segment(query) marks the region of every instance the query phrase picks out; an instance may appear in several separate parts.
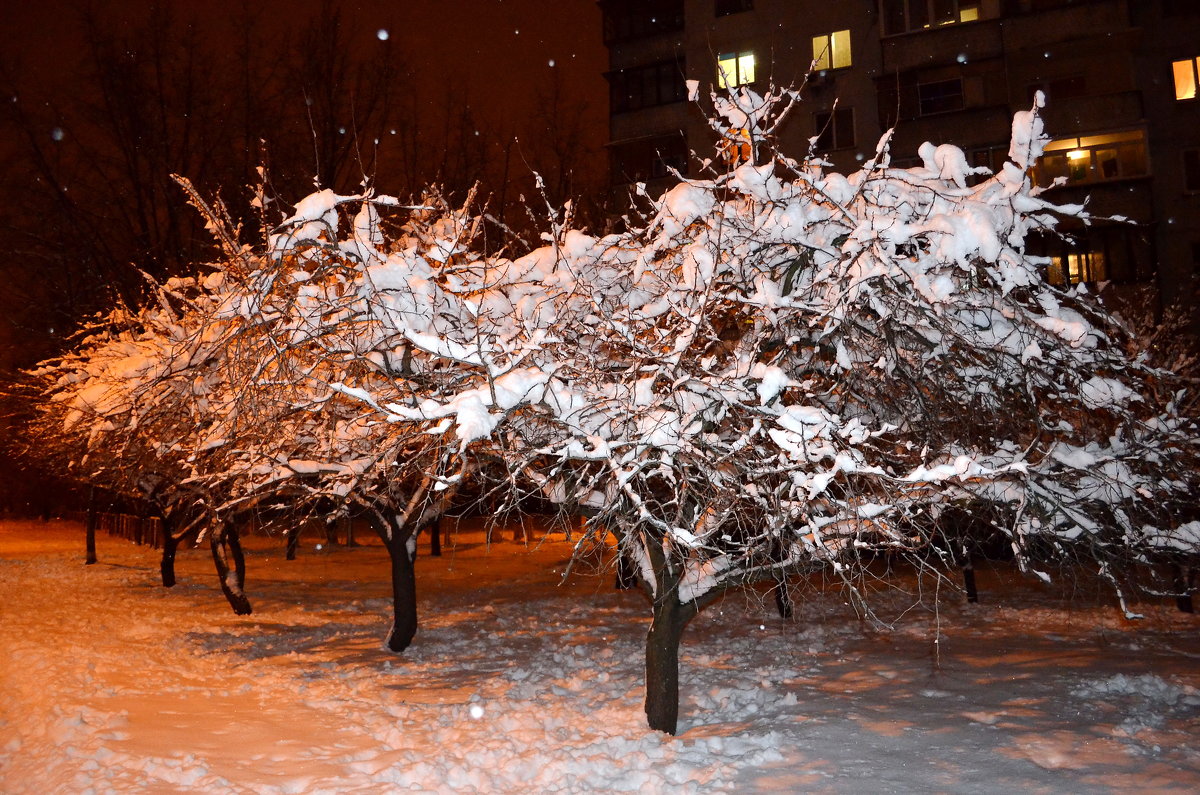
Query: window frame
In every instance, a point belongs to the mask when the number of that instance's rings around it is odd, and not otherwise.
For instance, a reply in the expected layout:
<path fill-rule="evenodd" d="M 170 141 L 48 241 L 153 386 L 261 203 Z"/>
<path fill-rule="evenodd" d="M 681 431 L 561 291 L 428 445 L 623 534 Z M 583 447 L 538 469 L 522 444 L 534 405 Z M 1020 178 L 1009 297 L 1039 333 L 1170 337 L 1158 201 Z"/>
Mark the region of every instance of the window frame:
<path fill-rule="evenodd" d="M 1153 270 L 1149 243 L 1133 226 L 1122 224 L 1099 224 L 1074 231 L 1065 238 L 1049 238 L 1041 234 L 1031 242 L 1034 248 L 1049 259 L 1045 272 L 1046 281 L 1057 286 L 1066 286 L 1081 283 L 1106 281 L 1122 284 L 1141 283 L 1152 276 Z"/>
<path fill-rule="evenodd" d="M 1180 102 L 1188 102 L 1197 100 L 1200 96 L 1200 56 L 1172 61 L 1172 70 L 1174 93 L 1174 100 Z M 1189 71 L 1190 85 L 1190 95 L 1181 96 L 1181 71 Z"/>
<path fill-rule="evenodd" d="M 610 150 L 609 177 L 611 184 L 616 185 L 672 178 L 671 167 L 686 176 L 689 169 L 689 150 L 685 131 L 679 131 L 614 144 Z"/>
<path fill-rule="evenodd" d="M 850 68 L 853 64 L 853 49 L 850 29 L 843 29 L 812 37 L 813 51 L 812 70 L 816 72 L 823 72 Z M 844 33 L 844 41 L 845 61 L 839 64 L 840 57 L 843 47 L 836 46 L 837 40 L 842 37 Z"/>
<path fill-rule="evenodd" d="M 880 0 L 879 9 L 881 28 L 883 37 L 936 29 L 946 25 L 959 24 L 981 21 L 986 18 L 983 0 Z M 894 29 L 890 26 L 899 24 L 899 29 Z M 895 18 L 898 10 L 900 19 Z"/>
<path fill-rule="evenodd" d="M 954 77 L 917 83 L 917 117 L 924 117 L 956 112 L 963 110 L 967 107 L 963 79 L 960 75 Z M 957 85 L 957 92 L 937 93 L 928 93 L 933 87 Z M 957 97 L 956 106 L 952 107 L 941 105 L 953 97 Z"/>
<path fill-rule="evenodd" d="M 610 114 L 624 113 L 686 101 L 685 64 L 681 61 L 667 60 L 611 72 L 606 75 L 610 89 Z M 651 89 L 653 97 L 647 98 L 647 88 Z"/>
<path fill-rule="evenodd" d="M 1051 188 L 1056 177 L 1067 176 L 1066 186 L 1091 185 L 1150 176 L 1148 143 L 1145 129 L 1135 128 L 1084 136 L 1060 138 L 1048 142 L 1034 169 L 1037 184 Z M 1105 173 L 1106 166 L 1111 163 L 1115 169 L 1114 173 Z M 1101 154 L 1112 152 L 1110 157 L 1101 160 Z M 1065 170 L 1059 166 L 1060 157 L 1065 163 Z M 1136 166 L 1130 170 L 1129 164 Z"/>
<path fill-rule="evenodd" d="M 757 79 L 757 60 L 753 50 L 736 51 L 718 54 L 717 65 L 717 78 L 716 82 L 719 89 L 725 89 L 734 88 L 745 85 L 752 85 Z M 730 82 L 727 70 L 724 65 L 728 62 L 732 62 L 734 69 L 734 79 Z M 743 79 L 742 71 L 744 66 L 744 61 L 749 58 L 749 74 L 747 79 Z"/>
<path fill-rule="evenodd" d="M 817 139 L 814 150 L 830 152 L 853 148 L 857 145 L 856 140 L 856 119 L 853 107 L 838 107 L 827 111 L 821 111 L 813 113 L 814 133 Z M 848 134 L 849 140 L 845 140 Z"/>
<path fill-rule="evenodd" d="M 609 0 L 601 3 L 604 44 L 610 44 L 647 38 L 684 29 L 684 2 L 680 0 L 655 0 L 649 3 L 644 0 Z"/>

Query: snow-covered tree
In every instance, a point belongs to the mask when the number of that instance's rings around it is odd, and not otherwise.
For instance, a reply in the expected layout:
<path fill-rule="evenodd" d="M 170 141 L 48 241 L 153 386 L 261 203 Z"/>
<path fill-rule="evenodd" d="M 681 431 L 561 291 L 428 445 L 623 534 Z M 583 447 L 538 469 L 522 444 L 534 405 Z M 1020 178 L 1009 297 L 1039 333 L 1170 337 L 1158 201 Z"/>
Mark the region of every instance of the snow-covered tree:
<path fill-rule="evenodd" d="M 677 721 L 678 643 L 688 619 L 726 589 L 821 567 L 840 577 L 858 604 L 869 610 L 858 585 L 868 562 L 880 552 L 918 556 L 923 565 L 954 562 L 935 553 L 946 536 L 960 549 L 975 540 L 948 520 L 964 516 L 1007 536 L 1020 564 L 1036 573 L 1048 557 L 1092 562 L 1121 591 L 1118 563 L 1153 560 L 1163 550 L 1194 555 L 1200 528 L 1193 515 L 1196 445 L 1194 424 L 1178 414 L 1171 377 L 1125 355 L 1114 329 L 1081 288 L 1063 291 L 1045 284 L 1042 261 L 1025 253 L 1026 236 L 1084 208 L 1051 206 L 1037 196 L 1026 175 L 1045 141 L 1036 107 L 1015 117 L 1010 160 L 998 175 L 971 169 L 957 147 L 924 145 L 918 168 L 892 168 L 886 135 L 873 158 L 850 177 L 827 172 L 820 161 L 759 157 L 711 180 L 686 180 L 656 201 L 654 214 L 643 227 L 600 240 L 556 232 L 543 250 L 542 302 L 553 314 L 512 318 L 517 347 L 479 349 L 476 392 L 491 418 L 459 433 L 473 441 L 491 437 L 496 453 L 554 500 L 591 516 L 592 533 L 617 535 L 621 554 L 632 561 L 654 604 L 647 649 L 647 713 L 652 727 L 674 733 Z M 717 101 L 719 134 L 735 128 L 757 144 L 787 94 L 760 96 L 744 87 Z M 452 404 L 430 402 L 416 410 L 437 415 L 451 412 Z"/>
<path fill-rule="evenodd" d="M 225 466 L 212 436 L 222 425 L 221 372 L 225 327 L 215 320 L 218 292 L 194 279 L 175 279 L 164 285 L 150 284 L 151 301 L 139 310 L 116 309 L 95 321 L 72 352 L 43 364 L 33 375 L 44 385 L 36 441 L 46 455 L 55 456 L 74 477 L 104 488 L 159 518 L 163 526 L 162 580 L 167 587 L 175 583 L 174 560 L 178 544 L 206 528 L 219 564 L 233 554 L 238 572 L 236 580 L 221 576 L 222 587 L 236 610 L 247 613 L 250 607 L 239 590 L 243 571 L 236 539 L 221 527 L 217 510 L 224 499 L 197 476 Z"/>
<path fill-rule="evenodd" d="M 596 512 L 593 526 L 618 533 L 621 552 L 636 562 L 655 605 L 647 652 L 647 712 L 652 726 L 673 733 L 677 721 L 677 644 L 686 621 L 724 588 L 818 567 L 829 569 L 859 598 L 857 580 L 878 551 L 925 553 L 953 529 L 942 520 L 954 508 L 1007 535 L 1021 565 L 1035 571 L 1046 555 L 1094 562 L 1119 589 L 1116 562 L 1150 558 L 1165 548 L 1195 552 L 1200 526 L 1194 519 L 1196 428 L 1177 413 L 1171 377 L 1125 356 L 1114 329 L 1081 288 L 1063 292 L 1044 283 L 1041 261 L 1025 253 L 1027 235 L 1083 208 L 1048 206 L 1031 188 L 1027 174 L 1045 141 L 1036 107 L 1015 117 L 1009 162 L 994 176 L 970 168 L 957 147 L 924 145 L 918 168 L 891 168 L 887 135 L 859 173 L 831 174 L 814 158 L 797 163 L 778 155 L 707 181 L 685 181 L 659 199 L 649 225 L 608 243 L 607 259 L 628 263 L 620 280 L 594 296 L 594 324 L 565 342 L 589 355 L 572 357 L 579 408 L 557 415 L 569 437 L 545 450 L 553 484 Z M 743 88 L 717 104 L 722 117 L 754 138 L 775 104 Z"/>
<path fill-rule="evenodd" d="M 945 570 L 986 531 L 1005 535 L 1021 567 L 1043 578 L 1052 559 L 1095 566 L 1123 595 L 1122 566 L 1196 557 L 1200 536 L 1195 510 L 1197 433 L 1174 378 L 1125 353 L 1123 340 L 1083 287 L 1061 290 L 1044 282 L 1044 262 L 1026 253 L 1027 236 L 1085 208 L 1051 206 L 1032 188 L 1027 174 L 1045 142 L 1037 107 L 1015 115 L 1009 161 L 997 175 L 970 168 L 956 146 L 924 144 L 919 168 L 891 167 L 888 135 L 855 175 L 837 175 L 812 156 L 799 162 L 770 151 L 768 136 L 795 97 L 788 92 L 755 93 L 743 87 L 715 100 L 717 135 L 751 142 L 736 166 L 707 180 L 685 180 L 658 199 L 646 221 L 621 234 L 592 238 L 553 213 L 544 246 L 516 260 L 472 248 L 478 218 L 435 202 L 405 209 L 406 223 L 388 236 L 378 214 L 398 204 L 383 197 L 319 192 L 304 199 L 257 251 L 237 243 L 237 233 L 206 208 L 226 254 L 213 276 L 187 284 L 206 298 L 191 300 L 187 356 L 137 353 L 121 361 L 158 361 L 152 370 L 100 366 L 99 348 L 79 352 L 81 380 L 60 380 L 56 398 L 71 408 L 86 396 L 94 414 L 88 433 L 134 428 L 134 400 L 98 413 L 89 380 L 96 371 L 186 397 L 176 410 L 180 433 L 155 434 L 151 446 L 183 473 L 178 482 L 202 486 L 217 516 L 271 499 L 363 508 L 391 552 L 396 611 L 388 646 L 401 651 L 416 630 L 411 544 L 469 478 L 499 488 L 513 504 L 531 492 L 589 517 L 587 533 L 601 541 L 611 533 L 650 597 L 646 710 L 651 727 L 673 733 L 678 725 L 678 645 L 689 618 L 728 589 L 823 569 L 840 578 L 858 606 L 871 609 L 860 587 L 867 565 L 879 553 L 907 556 L 932 572 Z"/>

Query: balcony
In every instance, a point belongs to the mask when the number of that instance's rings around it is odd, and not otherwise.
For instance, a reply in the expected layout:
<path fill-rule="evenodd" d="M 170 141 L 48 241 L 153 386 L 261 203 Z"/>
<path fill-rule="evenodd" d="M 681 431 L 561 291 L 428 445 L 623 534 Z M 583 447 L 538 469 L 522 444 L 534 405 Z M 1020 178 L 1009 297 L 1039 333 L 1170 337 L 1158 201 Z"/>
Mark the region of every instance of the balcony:
<path fill-rule="evenodd" d="M 1106 94 L 1078 96 L 1056 101 L 1051 97 L 1041 114 L 1045 122 L 1045 128 L 1050 135 L 1057 137 L 1074 132 L 1086 132 L 1136 124 L 1144 118 L 1142 95 L 1141 91 L 1126 91 Z"/>

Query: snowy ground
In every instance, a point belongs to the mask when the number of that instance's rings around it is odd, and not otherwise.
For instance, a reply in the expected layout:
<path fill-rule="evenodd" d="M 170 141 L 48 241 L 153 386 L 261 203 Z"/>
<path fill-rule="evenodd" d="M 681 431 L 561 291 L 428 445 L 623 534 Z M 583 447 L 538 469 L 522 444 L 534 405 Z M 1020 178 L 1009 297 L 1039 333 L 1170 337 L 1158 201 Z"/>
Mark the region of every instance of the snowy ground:
<path fill-rule="evenodd" d="M 680 737 L 648 732 L 641 709 L 642 645 L 648 613 L 639 594 L 611 590 L 611 577 L 578 576 L 556 585 L 570 548 L 558 538 L 533 547 L 507 540 L 485 546 L 479 532 L 465 529 L 443 557 L 418 560 L 422 623 L 414 646 L 401 657 L 380 649 L 389 607 L 386 556 L 380 546 L 316 551 L 308 538 L 298 561 L 285 562 L 275 540 L 251 539 L 248 584 L 256 614 L 234 617 L 219 594 L 206 550 L 181 555 L 179 587 L 158 587 L 156 553 L 101 535 L 99 566 L 82 566 L 82 529 L 72 524 L 0 523 L 0 792 L 90 792 L 592 792 L 1200 792 L 1200 620 L 1163 606 L 1135 626 L 1085 592 L 1066 600 L 996 569 L 980 572 L 983 604 L 968 607 L 952 594 L 938 613 L 916 606 L 890 634 L 861 624 L 832 588 L 798 605 L 796 622 L 784 622 L 745 594 L 732 596 L 701 615 L 685 633 Z M 913 602 L 894 594 L 880 596 L 881 609 L 895 612 Z"/>

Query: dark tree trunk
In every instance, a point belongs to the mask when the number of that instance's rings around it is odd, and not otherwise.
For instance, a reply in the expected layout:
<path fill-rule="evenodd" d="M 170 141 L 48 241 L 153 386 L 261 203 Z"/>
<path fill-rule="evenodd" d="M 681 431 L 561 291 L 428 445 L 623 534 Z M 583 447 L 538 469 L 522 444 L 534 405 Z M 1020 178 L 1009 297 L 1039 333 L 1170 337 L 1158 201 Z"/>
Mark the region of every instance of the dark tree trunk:
<path fill-rule="evenodd" d="M 1172 564 L 1173 584 L 1176 595 L 1176 604 L 1179 611 L 1187 613 L 1194 613 L 1194 607 L 1192 593 L 1195 577 L 1195 570 L 1189 567 L 1185 578 L 1182 564 Z"/>
<path fill-rule="evenodd" d="M 87 512 L 86 517 L 86 552 L 85 565 L 92 565 L 97 563 L 96 546 L 96 541 L 95 537 L 97 520 L 95 506 L 95 488 L 94 486 L 89 489 L 89 495 Z"/>
<path fill-rule="evenodd" d="M 442 525 L 442 518 L 440 515 L 430 526 L 431 556 L 436 557 L 440 557 L 442 553 L 441 545 Z"/>
<path fill-rule="evenodd" d="M 790 593 L 787 587 L 787 583 L 785 578 L 781 577 L 777 579 L 774 591 L 776 606 L 780 617 L 786 619 L 791 619 L 794 615 L 794 608 Z"/>
<path fill-rule="evenodd" d="M 289 561 L 295 560 L 298 548 L 300 531 L 301 527 L 299 523 L 292 523 L 287 532 L 286 537 L 286 553 L 285 558 Z"/>
<path fill-rule="evenodd" d="M 330 546 L 336 546 L 339 544 L 338 531 L 338 516 L 328 516 L 324 519 L 326 544 Z"/>
<path fill-rule="evenodd" d="M 176 584 L 175 562 L 179 546 L 189 539 L 193 538 L 198 532 L 198 527 L 194 524 L 189 525 L 187 521 L 189 517 L 186 511 L 174 513 L 166 512 L 160 518 L 162 537 L 162 554 L 160 564 L 160 572 L 163 586 L 170 588 Z M 182 516 L 186 528 L 181 532 L 176 534 L 175 530 Z"/>
<path fill-rule="evenodd" d="M 252 613 L 251 605 L 244 591 L 245 573 L 245 561 L 237 531 L 232 526 L 214 531 L 211 540 L 212 554 L 220 582 L 221 589 L 235 613 L 239 615 L 248 615 Z M 231 571 L 228 559 L 232 559 L 234 565 Z"/>
<path fill-rule="evenodd" d="M 163 586 L 169 588 L 176 584 L 175 563 L 177 548 L 181 540 L 175 536 L 170 527 L 164 520 L 164 528 L 162 548 L 162 555 L 160 565 L 160 572 Z"/>
<path fill-rule="evenodd" d="M 353 517 L 349 516 L 341 518 L 345 525 L 346 546 L 351 547 L 355 547 L 359 546 L 355 536 L 355 531 Z"/>
<path fill-rule="evenodd" d="M 677 730 L 679 703 L 678 685 L 679 681 L 679 666 L 678 653 L 683 630 L 692 608 L 679 604 L 676 588 L 660 587 L 653 604 L 653 619 L 647 636 L 646 657 L 646 681 L 645 710 L 650 728 L 674 735 Z"/>
<path fill-rule="evenodd" d="M 978 593 L 973 562 L 970 550 L 965 545 L 961 552 L 963 562 L 962 569 L 966 594 L 968 603 L 978 603 Z"/>
<path fill-rule="evenodd" d="M 619 590 L 627 590 L 635 588 L 638 583 L 637 571 L 632 561 L 618 549 L 617 556 L 617 568 L 615 582 L 615 588 Z"/>
<path fill-rule="evenodd" d="M 412 533 L 402 531 L 394 521 L 372 518 L 372 524 L 388 550 L 391 563 L 391 576 L 393 592 L 393 622 L 386 640 L 386 647 L 394 652 L 402 652 L 410 645 L 417 631 L 417 619 L 414 564 L 414 555 L 408 544 Z"/>

